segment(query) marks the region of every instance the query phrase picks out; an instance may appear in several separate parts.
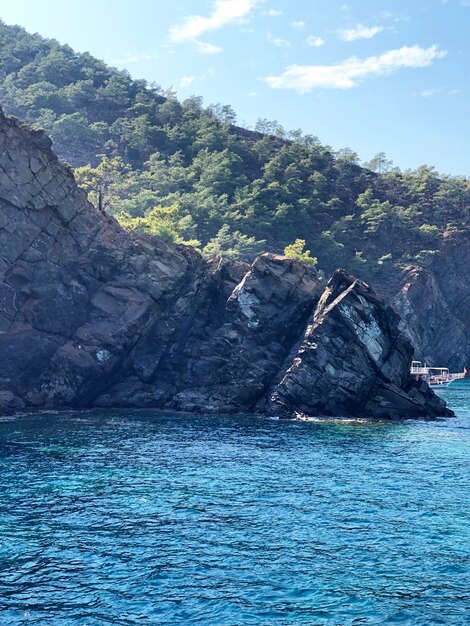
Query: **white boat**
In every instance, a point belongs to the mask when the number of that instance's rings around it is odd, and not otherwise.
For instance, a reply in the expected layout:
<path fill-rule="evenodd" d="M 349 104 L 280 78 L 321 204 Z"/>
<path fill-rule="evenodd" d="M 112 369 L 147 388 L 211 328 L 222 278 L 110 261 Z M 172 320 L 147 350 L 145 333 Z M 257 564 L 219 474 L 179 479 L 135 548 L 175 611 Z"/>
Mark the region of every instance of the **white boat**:
<path fill-rule="evenodd" d="M 419 361 L 412 361 L 410 373 L 416 380 L 425 380 L 431 388 L 447 388 L 453 381 L 464 379 L 467 373 L 467 369 L 465 367 L 463 372 L 457 373 L 450 373 L 448 368 L 442 367 L 432 367 L 425 364 L 424 365 Z"/>

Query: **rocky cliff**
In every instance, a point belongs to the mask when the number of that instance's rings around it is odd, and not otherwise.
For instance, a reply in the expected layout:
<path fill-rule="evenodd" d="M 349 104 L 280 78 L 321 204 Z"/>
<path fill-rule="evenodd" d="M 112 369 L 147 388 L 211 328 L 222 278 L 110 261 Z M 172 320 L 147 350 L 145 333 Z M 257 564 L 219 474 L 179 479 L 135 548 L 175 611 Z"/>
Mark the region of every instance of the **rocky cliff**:
<path fill-rule="evenodd" d="M 170 245 L 158 238 L 136 237 L 122 230 L 114 219 L 96 210 L 77 187 L 70 169 L 57 160 L 45 135 L 0 114 L 0 405 L 5 411 L 27 407 L 154 407 L 177 410 L 226 413 L 253 412 L 276 415 L 344 415 L 380 417 L 429 417 L 451 414 L 425 384 L 412 383 L 407 372 L 414 349 L 399 328 L 399 317 L 365 284 L 340 271 L 335 274 L 325 290 L 313 271 L 290 259 L 270 254 L 259 256 L 251 266 L 214 258 L 207 261 L 191 248 Z"/>
<path fill-rule="evenodd" d="M 415 266 L 398 266 L 394 268 L 395 275 L 384 290 L 385 297 L 392 303 L 403 319 L 402 328 L 415 346 L 415 356 L 419 359 L 433 365 L 450 367 L 452 371 L 460 371 L 470 363 L 470 232 L 456 232 L 451 229 L 444 234 L 441 252 L 435 260 L 426 268 Z"/>

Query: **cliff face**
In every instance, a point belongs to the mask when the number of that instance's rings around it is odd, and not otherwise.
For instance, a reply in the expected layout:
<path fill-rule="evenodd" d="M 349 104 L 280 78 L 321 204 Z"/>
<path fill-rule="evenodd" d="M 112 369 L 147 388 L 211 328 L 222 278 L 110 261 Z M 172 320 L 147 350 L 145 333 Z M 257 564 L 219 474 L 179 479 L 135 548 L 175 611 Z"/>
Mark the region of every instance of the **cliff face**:
<path fill-rule="evenodd" d="M 392 268 L 391 273 L 381 286 L 382 294 L 402 316 L 401 327 L 415 346 L 415 357 L 432 365 L 449 367 L 452 371 L 461 371 L 470 362 L 470 231 L 458 232 L 449 229 L 444 235 L 440 252 L 427 268 L 411 265 L 404 266 L 397 265 Z"/>
<path fill-rule="evenodd" d="M 0 406 L 5 410 L 27 407 L 143 406 L 205 412 L 252 412 L 288 416 L 296 414 L 329 414 L 392 417 L 449 415 L 443 402 L 425 387 L 411 382 L 407 374 L 413 348 L 399 329 L 397 316 L 364 284 L 338 271 L 324 291 L 314 272 L 292 260 L 267 253 L 248 266 L 219 259 L 205 260 L 190 248 L 170 245 L 158 238 L 130 236 L 113 219 L 96 210 L 77 187 L 70 169 L 57 161 L 48 138 L 0 114 Z"/>
<path fill-rule="evenodd" d="M 453 371 L 461 371 L 468 363 L 470 352 L 470 330 L 467 322 L 461 314 L 464 303 L 465 289 L 459 289 L 458 282 L 452 274 L 443 277 L 427 269 L 415 267 L 410 267 L 403 270 L 403 285 L 394 298 L 396 308 L 402 316 L 402 328 L 415 346 L 415 354 L 418 359 L 429 364 L 448 367 Z M 453 282 L 452 288 L 442 287 L 443 282 Z"/>

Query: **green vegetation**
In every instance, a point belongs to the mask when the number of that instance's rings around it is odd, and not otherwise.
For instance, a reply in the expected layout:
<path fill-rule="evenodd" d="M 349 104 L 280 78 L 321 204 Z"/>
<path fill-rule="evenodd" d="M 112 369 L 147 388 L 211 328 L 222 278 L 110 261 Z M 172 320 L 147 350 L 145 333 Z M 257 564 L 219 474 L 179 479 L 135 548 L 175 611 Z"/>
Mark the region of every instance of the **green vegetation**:
<path fill-rule="evenodd" d="M 196 227 L 190 215 L 182 215 L 178 205 L 174 204 L 169 206 L 157 206 L 148 211 L 144 217 L 133 217 L 128 213 L 124 211 L 117 214 L 116 217 L 123 227 L 129 230 L 134 230 L 154 235 L 158 235 L 173 243 L 190 245 L 197 248 L 200 248 L 200 242 L 194 238 Z"/>
<path fill-rule="evenodd" d="M 76 54 L 71 48 L 0 23 L 0 101 L 6 112 L 21 117 L 36 127 L 43 127 L 53 139 L 55 150 L 76 169 L 77 179 L 98 207 L 117 216 L 125 227 L 158 234 L 176 243 L 187 242 L 200 248 L 204 254 L 220 254 L 248 260 L 264 249 L 280 253 L 285 250 L 306 262 L 316 262 L 305 249 L 314 250 L 319 268 L 329 273 L 339 265 L 368 279 L 397 262 L 427 263 L 439 252 L 444 232 L 468 229 L 470 188 L 467 178 L 440 176 L 432 167 L 423 166 L 414 171 L 401 172 L 381 153 L 362 168 L 355 153 L 347 148 L 337 152 L 298 130 L 287 132 L 277 123 L 259 119 L 254 132 L 236 126 L 236 117 L 231 107 L 218 104 L 204 107 L 200 98 L 192 97 L 180 102 L 173 94 L 143 80 L 133 80 L 127 72 L 113 69 L 86 53 Z"/>
<path fill-rule="evenodd" d="M 311 266 L 316 265 L 318 261 L 316 257 L 312 257 L 310 251 L 305 249 L 306 244 L 305 240 L 297 239 L 294 243 L 288 246 L 284 250 L 284 255 L 290 258 L 292 258 L 303 263 L 304 265 Z"/>

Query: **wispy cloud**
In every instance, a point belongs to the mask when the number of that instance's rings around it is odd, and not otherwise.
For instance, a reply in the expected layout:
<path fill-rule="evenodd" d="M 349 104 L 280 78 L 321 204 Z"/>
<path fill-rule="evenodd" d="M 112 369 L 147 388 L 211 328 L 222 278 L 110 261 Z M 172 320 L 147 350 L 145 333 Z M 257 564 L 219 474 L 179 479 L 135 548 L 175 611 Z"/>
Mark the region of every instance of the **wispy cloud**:
<path fill-rule="evenodd" d="M 306 38 L 305 43 L 310 47 L 320 47 L 324 45 L 326 43 L 325 40 L 318 36 L 315 36 L 311 35 Z"/>
<path fill-rule="evenodd" d="M 396 23 L 401 22 L 408 22 L 410 18 L 404 14 L 391 11 L 382 10 L 377 14 L 376 19 L 379 20 L 384 20 L 394 22 Z"/>
<path fill-rule="evenodd" d="M 440 88 L 441 89 L 435 88 L 430 88 L 414 94 L 412 95 L 417 95 L 421 97 L 427 98 L 432 97 L 438 95 L 454 95 L 461 92 L 459 89 Z"/>
<path fill-rule="evenodd" d="M 223 52 L 222 48 L 211 43 L 205 42 L 199 40 L 195 40 L 194 42 L 196 46 L 197 51 L 201 54 L 217 54 Z"/>
<path fill-rule="evenodd" d="M 355 41 L 361 39 L 370 39 L 376 35 L 384 30 L 384 26 L 376 26 L 368 27 L 361 24 L 357 24 L 351 28 L 339 29 L 337 32 L 339 36 L 343 41 L 350 42 Z"/>
<path fill-rule="evenodd" d="M 277 47 L 288 47 L 292 44 L 288 41 L 279 37 L 275 37 L 270 33 L 268 33 L 267 38 L 269 42 L 273 45 Z"/>
<path fill-rule="evenodd" d="M 293 90 L 299 93 L 306 93 L 318 88 L 333 89 L 349 89 L 355 87 L 368 78 L 390 75 L 404 68 L 420 68 L 429 66 L 432 62 L 445 56 L 446 51 L 442 51 L 435 45 L 425 49 L 416 45 L 388 51 L 380 55 L 361 59 L 354 57 L 345 60 L 335 65 L 289 65 L 284 72 L 277 76 L 269 76 L 263 79 L 272 88 Z"/>
<path fill-rule="evenodd" d="M 303 29 L 306 25 L 305 21 L 299 20 L 295 21 L 294 20 L 291 24 L 293 28 Z"/>
<path fill-rule="evenodd" d="M 196 15 L 187 17 L 182 24 L 173 27 L 170 31 L 170 41 L 177 43 L 194 40 L 206 32 L 217 30 L 231 23 L 236 22 L 247 16 L 258 2 L 258 0 L 216 0 L 212 14 L 207 17 Z"/>
<path fill-rule="evenodd" d="M 269 9 L 269 10 L 261 12 L 261 15 L 264 16 L 275 17 L 282 16 L 283 14 L 283 12 L 279 10 L 273 9 Z"/>
<path fill-rule="evenodd" d="M 204 54 L 213 54 L 221 51 L 220 47 L 200 41 L 199 37 L 205 33 L 217 30 L 232 23 L 239 23 L 250 14 L 254 7 L 258 4 L 260 0 L 215 0 L 212 13 L 208 16 L 195 15 L 189 16 L 180 24 L 173 26 L 170 30 L 169 37 L 169 41 L 176 44 L 188 42 L 192 42 L 196 44 L 198 51 Z"/>
<path fill-rule="evenodd" d="M 125 65 L 139 62 L 145 60 L 150 60 L 158 58 L 158 53 L 140 52 L 142 53 L 129 53 L 126 57 L 111 59 L 110 63 L 117 65 Z"/>
<path fill-rule="evenodd" d="M 197 82 L 197 83 L 205 81 L 211 78 L 216 74 L 213 68 L 209 68 L 207 71 L 199 75 L 186 75 L 181 77 L 178 82 L 178 86 L 183 89 L 190 87 L 193 83 Z"/>
<path fill-rule="evenodd" d="M 426 98 L 431 97 L 435 95 L 440 92 L 436 89 L 432 88 L 430 89 L 424 90 L 419 93 L 420 96 Z"/>
<path fill-rule="evenodd" d="M 194 81 L 196 77 L 194 76 L 182 76 L 179 81 L 179 85 L 184 88 L 185 87 L 189 87 Z"/>

